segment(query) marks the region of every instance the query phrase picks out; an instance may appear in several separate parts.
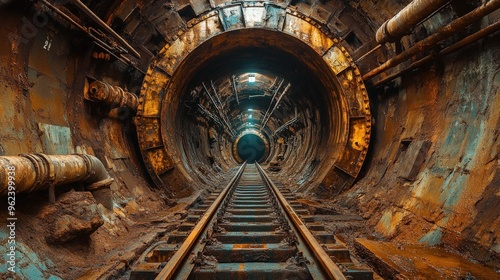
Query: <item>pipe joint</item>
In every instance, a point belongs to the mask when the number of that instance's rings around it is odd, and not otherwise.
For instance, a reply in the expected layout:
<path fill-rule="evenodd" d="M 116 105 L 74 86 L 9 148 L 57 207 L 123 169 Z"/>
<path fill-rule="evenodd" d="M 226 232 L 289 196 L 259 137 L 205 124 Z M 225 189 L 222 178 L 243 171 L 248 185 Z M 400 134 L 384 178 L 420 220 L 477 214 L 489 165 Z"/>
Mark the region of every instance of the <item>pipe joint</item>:
<path fill-rule="evenodd" d="M 88 190 L 96 190 L 110 185 L 113 181 L 100 160 L 93 156 L 84 154 L 64 155 L 47 155 L 38 153 L 36 154 L 23 154 L 19 156 L 6 156 L 0 157 L 0 166 L 4 167 L 11 166 L 15 168 L 15 175 L 16 190 L 19 192 L 31 192 L 46 189 L 50 187 L 77 182 L 82 182 L 86 184 Z M 3 167 L 0 171 L 0 195 L 6 194 L 8 187 L 8 169 Z"/>
<path fill-rule="evenodd" d="M 392 36 L 391 36 L 387 28 L 388 21 L 385 21 L 376 32 L 376 39 L 377 43 L 382 44 L 388 42 L 393 42 L 398 39 Z"/>
<path fill-rule="evenodd" d="M 26 192 L 31 192 L 38 189 L 44 189 L 54 184 L 56 180 L 55 175 L 54 166 L 51 161 L 46 155 L 41 153 L 35 154 L 21 154 L 21 156 L 29 160 L 33 166 L 36 179 L 34 184 Z"/>
<path fill-rule="evenodd" d="M 99 81 L 94 81 L 89 85 L 85 87 L 84 94 L 84 98 L 87 100 L 101 103 L 105 105 L 116 107 L 126 107 L 136 112 L 139 103 L 137 96 L 132 93 L 126 91 L 120 87 L 112 85 Z"/>

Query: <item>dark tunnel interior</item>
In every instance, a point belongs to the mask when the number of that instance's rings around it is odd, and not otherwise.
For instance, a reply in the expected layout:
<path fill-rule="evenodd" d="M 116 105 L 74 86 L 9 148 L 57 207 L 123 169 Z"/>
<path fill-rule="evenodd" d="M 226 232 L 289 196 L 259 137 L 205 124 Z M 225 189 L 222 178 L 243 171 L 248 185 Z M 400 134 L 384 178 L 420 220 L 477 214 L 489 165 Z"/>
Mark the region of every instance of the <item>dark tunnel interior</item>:
<path fill-rule="evenodd" d="M 0 228 L 1 278 L 30 279 L 170 279 L 163 274 L 182 253 L 182 268 L 192 266 L 191 279 L 277 278 L 317 279 L 500 279 L 500 271 L 500 75 L 500 0 L 308 0 L 302 1 L 148 0 L 18 0 L 0 0 L 0 218 L 9 222 Z M 319 266 L 327 264 L 339 273 L 334 275 Z"/>
<path fill-rule="evenodd" d="M 250 163 L 257 162 L 262 162 L 265 158 L 265 145 L 263 140 L 258 136 L 254 134 L 247 134 L 242 136 L 237 144 L 237 152 L 239 157 L 242 161 L 246 161 Z"/>

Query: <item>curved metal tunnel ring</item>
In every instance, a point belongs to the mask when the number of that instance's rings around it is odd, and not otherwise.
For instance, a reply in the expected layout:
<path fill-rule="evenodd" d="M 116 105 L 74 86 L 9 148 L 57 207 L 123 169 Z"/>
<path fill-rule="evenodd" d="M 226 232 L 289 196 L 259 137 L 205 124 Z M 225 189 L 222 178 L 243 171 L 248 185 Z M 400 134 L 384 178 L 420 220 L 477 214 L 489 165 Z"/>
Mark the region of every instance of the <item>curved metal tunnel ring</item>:
<path fill-rule="evenodd" d="M 265 161 L 268 157 L 270 153 L 269 148 L 269 141 L 267 136 L 255 129 L 247 129 L 238 135 L 232 145 L 233 155 L 237 162 L 241 163 L 245 162 L 255 162 L 253 161 L 261 162 Z"/>
<path fill-rule="evenodd" d="M 247 83 L 260 84 L 263 80 L 284 79 L 285 83 L 276 82 L 277 90 L 273 104 L 269 105 L 270 99 L 261 102 L 270 108 L 270 114 L 281 100 L 280 115 L 266 116 L 266 120 L 255 120 L 267 134 L 272 135 L 280 126 L 278 118 L 285 122 L 294 110 L 293 104 L 297 105 L 303 131 L 295 143 L 295 151 L 284 154 L 289 165 L 283 167 L 284 172 L 301 175 L 305 170 L 301 163 L 314 160 L 318 160 L 317 173 L 307 172 L 319 184 L 323 184 L 333 195 L 338 189 L 352 185 L 360 170 L 367 153 L 371 130 L 371 115 L 368 95 L 359 71 L 348 53 L 331 34 L 324 33 L 319 24 L 307 16 L 278 7 L 270 9 L 249 2 L 248 6 L 229 5 L 192 20 L 190 26 L 160 51 L 144 78 L 137 115 L 135 119 L 140 149 L 147 170 L 156 186 L 174 193 L 184 188 L 173 184 L 169 176 L 184 176 L 186 180 L 203 181 L 203 174 L 197 174 L 197 165 L 221 164 L 228 168 L 239 162 L 231 154 L 233 140 L 219 136 L 218 141 L 199 140 L 201 135 L 208 135 L 210 120 L 206 126 L 194 119 L 194 112 L 186 109 L 185 103 L 200 104 L 187 98 L 203 98 L 208 101 L 202 107 L 206 115 L 218 118 L 223 127 L 218 135 L 229 134 L 238 126 L 237 120 L 243 109 L 238 107 L 240 103 L 250 99 L 249 93 L 233 94 L 241 90 L 251 90 Z M 225 16 L 251 14 L 252 18 L 242 18 L 246 25 Z M 223 96 L 224 106 L 232 106 L 230 111 L 221 114 L 223 108 L 218 96 Z M 258 95 L 264 98 L 272 98 L 273 94 L 266 94 L 264 89 Z M 271 154 L 268 159 L 274 156 L 274 143 L 269 143 Z M 239 81 L 235 83 L 232 76 L 240 76 Z M 286 24 L 278 19 L 287 16 Z M 232 122 L 228 129 L 226 118 Z M 240 9 L 253 11 L 240 13 Z M 266 108 L 258 109 L 265 112 Z"/>

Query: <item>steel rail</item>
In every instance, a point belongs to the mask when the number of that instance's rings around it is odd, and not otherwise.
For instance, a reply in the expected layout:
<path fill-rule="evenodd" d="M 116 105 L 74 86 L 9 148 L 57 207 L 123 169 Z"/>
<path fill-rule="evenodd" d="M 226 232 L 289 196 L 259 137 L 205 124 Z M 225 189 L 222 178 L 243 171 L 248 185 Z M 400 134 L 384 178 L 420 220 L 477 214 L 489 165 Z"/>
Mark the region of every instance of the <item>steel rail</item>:
<path fill-rule="evenodd" d="M 263 179 L 273 191 L 284 210 L 291 221 L 293 225 L 301 235 L 301 236 L 306 242 L 323 269 L 331 279 L 345 280 L 346 278 L 343 274 L 339 266 L 332 260 L 306 226 L 295 212 L 292 207 L 281 193 L 276 186 L 264 171 L 260 165 L 256 162 L 255 164 L 260 172 Z"/>
<path fill-rule="evenodd" d="M 246 162 L 241 165 L 236 174 L 227 185 L 214 202 L 207 210 L 193 229 L 181 246 L 167 263 L 165 266 L 156 277 L 155 280 L 172 279 L 179 268 L 189 255 L 193 247 L 201 235 L 205 230 L 210 221 L 214 216 L 229 191 L 239 180 L 246 166 Z"/>

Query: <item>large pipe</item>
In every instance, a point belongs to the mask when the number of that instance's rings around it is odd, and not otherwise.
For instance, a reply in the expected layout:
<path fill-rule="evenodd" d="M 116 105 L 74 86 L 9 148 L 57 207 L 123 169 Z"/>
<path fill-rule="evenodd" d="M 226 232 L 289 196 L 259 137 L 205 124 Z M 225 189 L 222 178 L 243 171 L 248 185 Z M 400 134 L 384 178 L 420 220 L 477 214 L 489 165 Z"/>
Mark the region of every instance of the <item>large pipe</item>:
<path fill-rule="evenodd" d="M 91 101 L 95 102 L 99 102 L 109 106 L 113 106 L 126 107 L 136 112 L 139 102 L 137 96 L 132 93 L 126 91 L 120 87 L 111 85 L 100 81 L 94 81 L 90 84 L 86 81 L 84 92 L 84 98 Z"/>
<path fill-rule="evenodd" d="M 434 34 L 419 42 L 406 51 L 387 61 L 383 64 L 377 67 L 366 74 L 362 77 L 365 81 L 370 79 L 386 70 L 398 65 L 413 56 L 433 47 L 439 42 L 451 36 L 457 32 L 462 30 L 469 25 L 480 20 L 483 17 L 496 10 L 500 7 L 500 0 L 491 0 L 467 14 L 455 20 L 446 26 L 442 28 Z"/>
<path fill-rule="evenodd" d="M 417 68 L 430 62 L 435 61 L 436 57 L 444 56 L 452 53 L 487 36 L 500 30 L 500 21 L 497 22 L 471 35 L 470 35 L 456 43 L 442 50 L 436 55 L 429 55 L 413 63 L 407 68 L 396 73 L 386 77 L 378 81 L 371 86 L 373 87 L 377 87 L 382 85 L 388 82 Z"/>
<path fill-rule="evenodd" d="M 83 3 L 79 0 L 73 0 L 72 3 L 73 3 L 79 8 L 88 16 L 104 29 L 117 40 L 128 50 L 135 56 L 139 59 L 141 57 L 139 53 L 123 38 L 118 34 L 109 26 L 103 21 L 91 10 Z"/>
<path fill-rule="evenodd" d="M 87 189 L 92 191 L 107 187 L 111 184 L 113 180 L 108 174 L 104 166 L 100 160 L 94 156 L 82 154 L 68 155 L 25 154 L 17 156 L 0 156 L 0 196 L 5 196 L 9 191 L 9 186 L 14 185 L 16 193 L 23 193 L 46 189 L 53 186 L 57 186 L 77 182 L 82 182 L 87 184 Z"/>
<path fill-rule="evenodd" d="M 451 0 L 413 0 L 413 1 L 395 15 L 395 16 L 383 23 L 376 33 L 376 39 L 379 44 L 382 44 L 388 42 L 393 42 L 405 35 L 416 25 Z"/>

